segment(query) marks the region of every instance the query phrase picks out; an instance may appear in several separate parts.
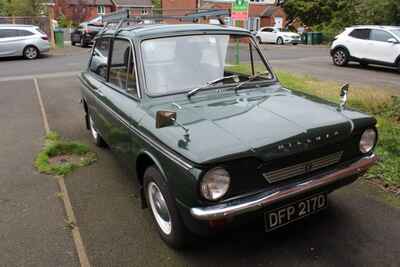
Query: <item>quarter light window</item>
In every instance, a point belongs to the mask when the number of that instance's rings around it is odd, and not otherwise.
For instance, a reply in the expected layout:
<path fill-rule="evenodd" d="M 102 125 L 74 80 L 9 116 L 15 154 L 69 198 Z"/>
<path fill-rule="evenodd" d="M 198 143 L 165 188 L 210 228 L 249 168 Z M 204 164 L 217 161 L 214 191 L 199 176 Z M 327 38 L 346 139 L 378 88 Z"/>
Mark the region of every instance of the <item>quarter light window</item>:
<path fill-rule="evenodd" d="M 107 78 L 108 55 L 109 53 L 110 43 L 110 39 L 108 38 L 101 38 L 96 41 L 89 67 L 90 71 L 96 74 L 105 79 Z"/>

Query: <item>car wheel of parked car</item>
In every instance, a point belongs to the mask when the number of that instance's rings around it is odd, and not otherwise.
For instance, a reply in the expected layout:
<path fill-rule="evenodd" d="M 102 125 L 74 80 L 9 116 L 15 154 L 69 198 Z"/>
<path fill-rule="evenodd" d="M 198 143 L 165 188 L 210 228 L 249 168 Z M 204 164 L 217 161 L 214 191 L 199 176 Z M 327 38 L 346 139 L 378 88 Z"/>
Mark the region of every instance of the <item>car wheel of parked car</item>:
<path fill-rule="evenodd" d="M 256 37 L 259 44 L 262 44 L 262 41 L 261 37 Z"/>
<path fill-rule="evenodd" d="M 71 42 L 71 45 L 74 46 L 75 46 L 76 43 L 75 42 Z"/>
<path fill-rule="evenodd" d="M 27 46 L 24 50 L 24 52 L 23 53 L 25 58 L 30 59 L 36 59 L 39 55 L 39 51 L 36 47 L 32 46 Z"/>
<path fill-rule="evenodd" d="M 345 49 L 341 48 L 339 48 L 335 50 L 332 59 L 333 57 L 333 63 L 338 66 L 343 66 L 347 65 L 349 56 L 348 57 L 348 53 Z"/>
<path fill-rule="evenodd" d="M 83 47 L 87 47 L 86 41 L 85 43 L 83 38 L 81 38 L 80 42 L 80 46 Z"/>
<path fill-rule="evenodd" d="M 105 141 L 104 140 L 100 135 L 97 130 L 95 126 L 94 121 L 90 115 L 89 116 L 89 125 L 91 134 L 93 138 L 94 143 L 99 147 L 105 147 L 106 145 Z"/>
<path fill-rule="evenodd" d="M 283 39 L 280 37 L 277 39 L 277 45 L 283 45 L 284 43 Z"/>
<path fill-rule="evenodd" d="M 152 166 L 145 171 L 144 178 L 144 188 L 146 200 L 156 226 L 161 237 L 169 246 L 176 248 L 180 248 L 187 244 L 190 237 L 190 235 L 183 223 L 178 212 L 176 205 L 160 172 L 156 167 Z"/>

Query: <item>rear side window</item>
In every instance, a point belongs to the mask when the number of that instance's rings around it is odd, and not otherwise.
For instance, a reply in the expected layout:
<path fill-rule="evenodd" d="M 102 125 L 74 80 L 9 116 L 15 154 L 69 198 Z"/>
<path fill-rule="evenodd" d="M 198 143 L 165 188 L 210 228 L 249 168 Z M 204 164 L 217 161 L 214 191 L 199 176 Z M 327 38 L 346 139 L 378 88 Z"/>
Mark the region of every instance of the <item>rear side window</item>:
<path fill-rule="evenodd" d="M 115 39 L 113 45 L 113 49 L 111 59 L 110 71 L 109 78 L 109 82 L 131 94 L 136 95 L 136 77 L 134 67 L 133 56 L 131 46 L 129 41 L 120 39 Z"/>
<path fill-rule="evenodd" d="M 369 38 L 370 30 L 368 29 L 357 29 L 353 30 L 350 34 L 350 36 L 358 39 L 368 40 Z"/>
<path fill-rule="evenodd" d="M 371 40 L 376 41 L 387 42 L 389 39 L 394 38 L 392 35 L 385 31 L 381 30 L 371 30 L 370 39 Z"/>
<path fill-rule="evenodd" d="M 35 35 L 31 32 L 26 30 L 16 30 L 16 34 L 19 36 L 30 36 Z"/>
<path fill-rule="evenodd" d="M 17 31 L 13 29 L 0 29 L 0 38 L 18 37 L 16 36 L 18 36 Z"/>
<path fill-rule="evenodd" d="M 105 79 L 107 78 L 108 57 L 109 53 L 110 45 L 110 38 L 99 38 L 98 40 L 97 38 L 95 45 L 93 49 L 92 55 L 89 68 L 91 72 L 92 72 Z"/>

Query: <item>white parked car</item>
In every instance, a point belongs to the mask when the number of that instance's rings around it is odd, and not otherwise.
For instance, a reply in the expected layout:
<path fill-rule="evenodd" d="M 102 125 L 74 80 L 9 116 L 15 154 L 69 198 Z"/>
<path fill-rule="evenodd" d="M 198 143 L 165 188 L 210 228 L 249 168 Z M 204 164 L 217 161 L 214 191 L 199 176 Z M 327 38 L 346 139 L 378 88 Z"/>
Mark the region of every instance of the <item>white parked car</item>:
<path fill-rule="evenodd" d="M 283 30 L 279 28 L 269 27 L 263 27 L 265 28 L 260 28 L 256 35 L 257 40 L 261 43 L 275 43 L 279 45 L 290 44 L 296 45 L 300 43 L 301 43 L 301 36 L 298 34 L 293 32 L 283 31 Z"/>
<path fill-rule="evenodd" d="M 42 32 L 38 26 L 30 25 L 1 24 L 0 24 L 0 57 L 19 56 L 23 56 L 29 59 L 36 59 L 40 54 L 48 52 L 50 48 L 50 44 L 46 33 Z"/>
<path fill-rule="evenodd" d="M 331 54 L 334 65 L 343 66 L 352 61 L 358 62 L 362 65 L 366 65 L 370 64 L 387 66 L 391 67 L 400 68 L 400 27 L 386 26 L 353 26 L 355 27 L 350 27 L 336 37 L 331 47 Z"/>

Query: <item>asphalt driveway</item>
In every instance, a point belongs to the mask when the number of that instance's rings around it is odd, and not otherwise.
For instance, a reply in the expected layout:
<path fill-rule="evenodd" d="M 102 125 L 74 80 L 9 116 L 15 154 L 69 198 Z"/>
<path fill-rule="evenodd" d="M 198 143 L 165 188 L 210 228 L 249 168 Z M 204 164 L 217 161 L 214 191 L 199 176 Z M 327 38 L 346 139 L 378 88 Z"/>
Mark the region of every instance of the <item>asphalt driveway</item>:
<path fill-rule="evenodd" d="M 263 233 L 262 223 L 250 225 L 211 239 L 201 239 L 193 249 L 179 252 L 172 250 L 161 242 L 152 224 L 148 211 L 141 209 L 132 176 L 120 166 L 110 151 L 106 149 L 99 149 L 91 145 L 92 149 L 98 153 L 99 161 L 94 165 L 79 170 L 65 179 L 82 237 L 91 265 L 96 266 L 399 266 L 400 262 L 400 210 L 382 202 L 370 190 L 368 185 L 357 183 L 331 195 L 328 209 L 315 216 L 273 233 Z M 57 131 L 64 137 L 91 144 L 89 135 L 84 126 L 83 115 L 79 101 L 79 83 L 75 76 L 37 79 L 51 129 Z M 17 119 L 22 116 L 31 116 L 29 127 L 38 130 L 18 131 L 23 139 L 24 155 L 22 166 L 31 166 L 31 161 L 42 139 L 40 115 L 35 107 L 36 100 L 31 90 L 19 81 L 2 83 L 0 92 L 6 92 L 9 99 L 14 93 L 13 104 L 23 109 L 11 108 L 4 111 L 15 116 L 15 125 L 26 123 Z M 21 243 L 21 250 L 12 250 L 8 248 L 9 243 L 0 242 L 3 251 L 8 250 L 7 265 L 20 265 L 12 260 L 25 258 L 23 247 L 28 246 L 39 255 L 46 248 L 51 256 L 57 257 L 68 254 L 71 262 L 65 261 L 63 266 L 73 266 L 77 261 L 75 253 L 71 252 L 71 238 L 65 235 L 65 230 L 62 224 L 63 212 L 58 200 L 51 203 L 46 203 L 41 206 L 44 211 L 50 205 L 52 214 L 42 214 L 43 222 L 49 221 L 48 216 L 58 218 L 59 223 L 53 224 L 54 231 L 42 236 L 43 240 L 32 240 L 30 244 Z M 3 169 L 9 169 L 9 175 L 2 174 L 2 182 L 13 180 L 17 174 L 16 170 L 5 167 L 19 156 L 17 149 L 7 152 L 12 156 L 2 157 Z M 38 183 L 48 181 L 49 177 L 39 175 L 30 167 L 26 167 L 25 174 L 26 179 L 38 179 Z M 27 238 L 24 231 L 8 233 L 7 239 L 17 243 Z M 51 246 L 53 239 L 59 239 L 71 254 Z M 38 261 L 43 266 L 55 266 L 52 261 L 42 256 Z M 14 141 L 5 138 L 10 135 L 0 135 L 0 141 L 9 143 Z M 24 98 L 21 91 L 13 88 L 24 88 Z M 33 229 L 40 226 L 33 224 Z M 31 222 L 28 216 L 25 221 Z M 36 185 L 42 190 L 43 186 Z"/>

